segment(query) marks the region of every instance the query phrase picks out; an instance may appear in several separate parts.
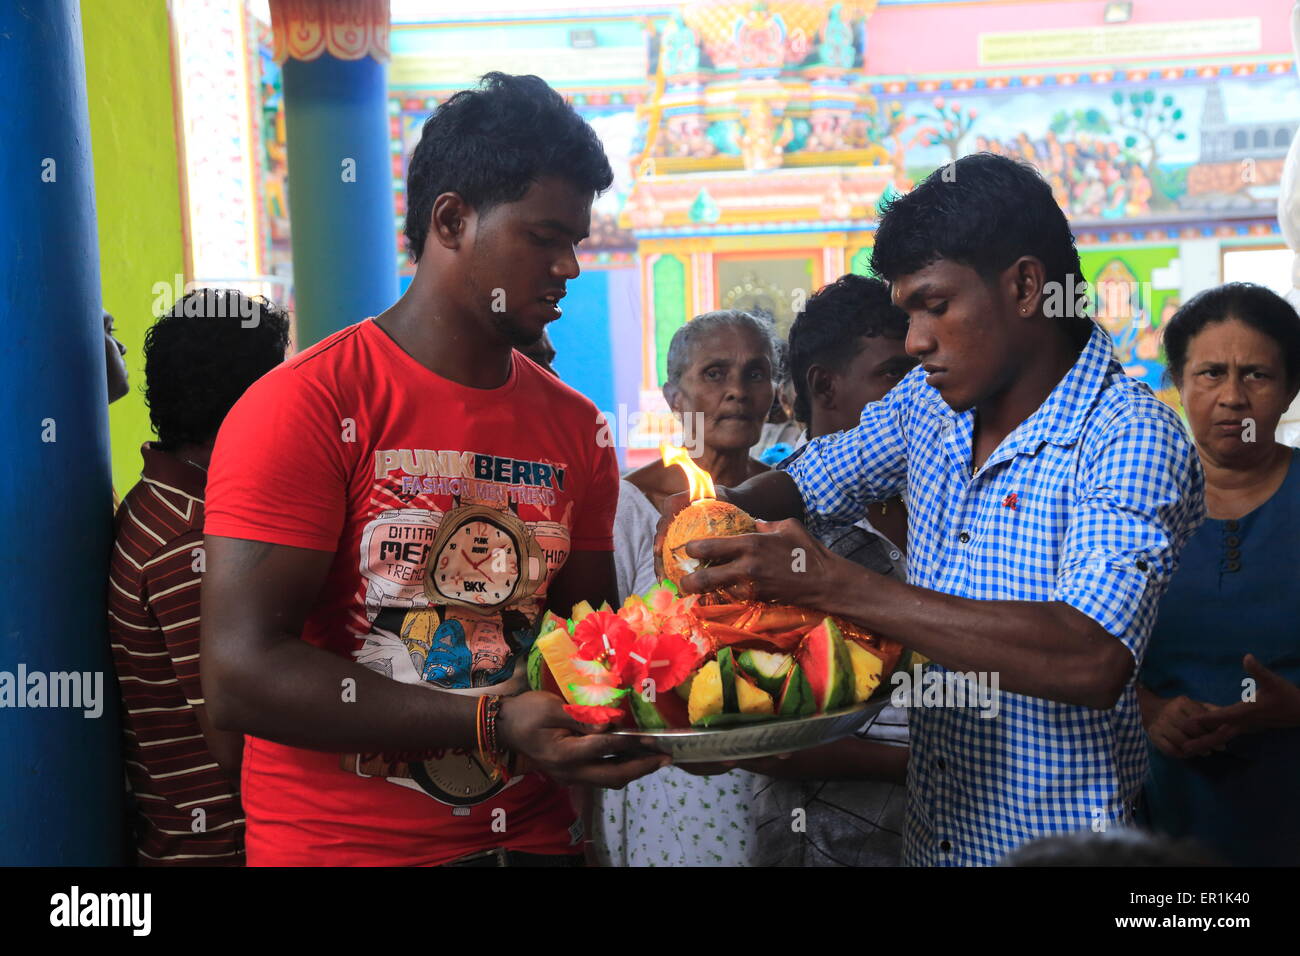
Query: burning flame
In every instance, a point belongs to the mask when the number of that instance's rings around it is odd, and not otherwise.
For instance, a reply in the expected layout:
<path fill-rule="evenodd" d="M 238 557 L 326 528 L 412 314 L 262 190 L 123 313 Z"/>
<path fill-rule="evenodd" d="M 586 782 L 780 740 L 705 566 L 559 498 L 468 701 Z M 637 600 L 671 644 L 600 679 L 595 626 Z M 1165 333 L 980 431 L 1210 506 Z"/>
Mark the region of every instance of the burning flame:
<path fill-rule="evenodd" d="M 693 462 L 686 448 L 665 443 L 661 447 L 662 460 L 665 466 L 677 465 L 682 468 L 688 480 L 690 498 L 692 502 L 716 498 L 716 490 L 711 476 Z"/>

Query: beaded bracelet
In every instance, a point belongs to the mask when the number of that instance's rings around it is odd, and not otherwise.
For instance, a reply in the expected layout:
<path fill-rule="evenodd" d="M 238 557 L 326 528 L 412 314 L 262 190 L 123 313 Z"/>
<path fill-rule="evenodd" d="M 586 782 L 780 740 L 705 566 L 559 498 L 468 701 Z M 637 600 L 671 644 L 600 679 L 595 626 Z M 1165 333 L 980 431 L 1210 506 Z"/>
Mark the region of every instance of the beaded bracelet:
<path fill-rule="evenodd" d="M 488 694 L 479 698 L 476 714 L 476 734 L 479 753 L 482 760 L 504 779 L 509 779 L 510 775 L 506 749 L 500 745 L 497 735 L 498 721 L 502 696 Z"/>

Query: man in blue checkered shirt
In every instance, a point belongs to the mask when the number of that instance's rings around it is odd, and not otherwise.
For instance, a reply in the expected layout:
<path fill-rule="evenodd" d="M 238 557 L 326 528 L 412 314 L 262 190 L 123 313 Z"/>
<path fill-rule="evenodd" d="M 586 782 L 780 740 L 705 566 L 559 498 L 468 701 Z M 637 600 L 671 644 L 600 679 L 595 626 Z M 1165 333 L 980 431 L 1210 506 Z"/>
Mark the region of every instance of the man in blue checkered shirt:
<path fill-rule="evenodd" d="M 761 518 L 856 522 L 869 504 L 905 492 L 909 510 L 909 584 L 880 576 L 829 553 L 795 520 L 761 524 L 757 534 L 693 542 L 686 551 L 710 564 L 683 581 L 688 592 L 735 587 L 757 598 L 804 605 L 847 617 L 930 658 L 924 680 L 951 683 L 957 674 L 997 674 L 999 706 L 921 706 L 911 710 L 912 746 L 904 862 L 911 865 L 989 865 L 1029 838 L 1070 830 L 1106 830 L 1129 824 L 1146 764 L 1134 682 L 1157 607 L 1185 539 L 1203 518 L 1202 479 L 1197 456 L 1176 415 L 1117 364 L 1108 334 L 1091 320 L 1073 237 L 1048 185 L 1028 165 L 981 153 L 942 169 L 886 208 L 871 262 L 909 318 L 906 350 L 921 363 L 882 399 L 865 407 L 856 429 L 815 440 L 787 472 L 771 471 L 718 495 Z M 680 497 L 664 507 L 671 514 L 684 504 Z"/>

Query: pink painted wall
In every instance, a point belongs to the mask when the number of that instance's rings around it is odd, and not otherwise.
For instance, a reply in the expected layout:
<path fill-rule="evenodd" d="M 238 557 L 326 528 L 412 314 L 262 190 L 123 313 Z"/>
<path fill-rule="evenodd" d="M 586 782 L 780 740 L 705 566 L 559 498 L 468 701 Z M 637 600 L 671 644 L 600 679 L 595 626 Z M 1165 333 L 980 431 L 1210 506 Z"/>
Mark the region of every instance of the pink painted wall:
<path fill-rule="evenodd" d="M 944 3 L 878 7 L 867 22 L 868 44 L 865 72 L 873 76 L 895 76 L 989 70 L 978 63 L 978 37 L 980 33 L 1102 26 L 1106 0 L 1075 0 L 1071 2 L 1027 2 Z M 1133 0 L 1131 25 L 1181 21 L 1257 17 L 1261 20 L 1262 47 L 1257 51 L 1228 54 L 1238 60 L 1255 55 L 1291 55 L 1288 1 L 1280 0 Z M 1057 67 L 1057 71 L 1100 61 L 1079 60 Z M 1041 69 L 1049 64 L 1036 64 L 1028 68 Z M 1009 68 L 1001 66 L 992 69 L 1003 72 Z"/>

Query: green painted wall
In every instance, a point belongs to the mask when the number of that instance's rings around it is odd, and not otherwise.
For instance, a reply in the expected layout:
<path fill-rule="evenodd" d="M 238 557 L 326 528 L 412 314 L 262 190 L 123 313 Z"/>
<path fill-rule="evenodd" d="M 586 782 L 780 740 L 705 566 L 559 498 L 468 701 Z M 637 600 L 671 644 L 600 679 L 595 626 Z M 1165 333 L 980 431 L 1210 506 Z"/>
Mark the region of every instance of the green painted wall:
<path fill-rule="evenodd" d="M 673 335 L 687 321 L 685 267 L 681 260 L 671 255 L 664 255 L 653 265 L 652 272 L 657 367 L 660 386 L 666 381 L 667 374 L 666 367 L 668 349 Z"/>
<path fill-rule="evenodd" d="M 166 282 L 170 287 L 184 268 L 178 156 L 175 135 L 169 25 L 166 0 L 82 0 L 81 5 L 99 237 L 103 305 L 116 318 L 117 336 L 126 346 L 131 392 L 109 407 L 114 486 L 121 496 L 138 480 L 141 463 L 139 446 L 153 437 L 143 396 L 143 336 L 153 320 L 154 283 Z"/>
<path fill-rule="evenodd" d="M 870 277 L 873 276 L 870 266 L 870 258 L 872 251 L 872 247 L 863 247 L 855 251 L 850 258 L 849 267 L 849 273 Z"/>

